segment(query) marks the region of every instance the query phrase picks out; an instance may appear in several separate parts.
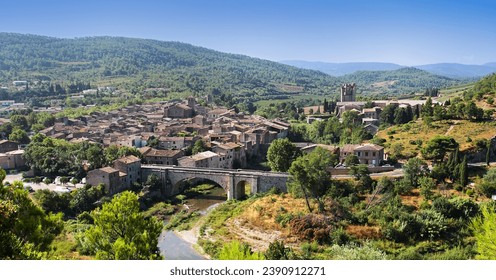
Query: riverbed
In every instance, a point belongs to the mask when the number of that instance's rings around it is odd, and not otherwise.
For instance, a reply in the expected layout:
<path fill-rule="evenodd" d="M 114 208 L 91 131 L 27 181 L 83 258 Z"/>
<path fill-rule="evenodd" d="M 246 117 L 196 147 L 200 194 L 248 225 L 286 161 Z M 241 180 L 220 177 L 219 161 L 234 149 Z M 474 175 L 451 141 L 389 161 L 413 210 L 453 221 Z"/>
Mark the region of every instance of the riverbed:
<path fill-rule="evenodd" d="M 164 230 L 161 234 L 159 238 L 158 246 L 162 255 L 167 260 L 202 260 L 208 259 L 193 248 L 196 242 L 195 238 L 181 238 L 176 232 L 168 230 Z M 209 194 L 195 197 L 187 200 L 183 206 L 183 208 L 192 211 L 198 210 L 202 216 L 221 203 L 226 201 L 227 196 L 225 192 L 222 188 L 218 187 L 211 190 Z"/>

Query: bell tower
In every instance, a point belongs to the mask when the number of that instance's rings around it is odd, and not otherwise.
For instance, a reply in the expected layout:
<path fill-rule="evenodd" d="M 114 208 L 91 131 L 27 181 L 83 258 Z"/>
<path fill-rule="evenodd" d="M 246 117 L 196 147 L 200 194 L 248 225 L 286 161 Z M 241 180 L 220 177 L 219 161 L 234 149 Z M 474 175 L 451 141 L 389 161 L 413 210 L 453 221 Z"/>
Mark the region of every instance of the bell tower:
<path fill-rule="evenodd" d="M 356 84 L 354 83 L 352 84 L 343 84 L 341 87 L 341 102 L 354 102 L 355 100 L 356 88 Z"/>

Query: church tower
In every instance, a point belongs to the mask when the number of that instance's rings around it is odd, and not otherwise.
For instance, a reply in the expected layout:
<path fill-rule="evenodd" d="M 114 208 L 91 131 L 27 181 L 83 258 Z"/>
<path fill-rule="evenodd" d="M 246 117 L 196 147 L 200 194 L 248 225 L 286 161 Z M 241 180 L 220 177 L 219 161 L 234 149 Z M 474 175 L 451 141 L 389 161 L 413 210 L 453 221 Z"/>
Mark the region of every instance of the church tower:
<path fill-rule="evenodd" d="M 354 102 L 355 100 L 356 88 L 356 84 L 354 83 L 352 84 L 343 84 L 341 88 L 341 102 Z"/>

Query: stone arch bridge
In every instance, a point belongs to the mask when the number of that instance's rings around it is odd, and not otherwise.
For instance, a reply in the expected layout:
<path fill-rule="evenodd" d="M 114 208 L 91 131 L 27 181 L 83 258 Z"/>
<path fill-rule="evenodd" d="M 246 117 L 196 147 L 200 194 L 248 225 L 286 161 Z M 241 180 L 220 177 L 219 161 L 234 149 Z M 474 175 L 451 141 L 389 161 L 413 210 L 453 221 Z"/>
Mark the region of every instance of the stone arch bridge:
<path fill-rule="evenodd" d="M 286 183 L 289 177 L 288 173 L 268 172 L 256 170 L 198 168 L 154 165 L 142 165 L 142 182 L 145 182 L 150 174 L 156 174 L 162 183 L 163 194 L 167 196 L 177 195 L 183 191 L 179 186 L 179 183 L 189 179 L 206 179 L 214 182 L 220 185 L 227 192 L 227 199 L 237 199 L 242 198 L 245 194 L 245 186 L 249 185 L 252 194 L 265 192 L 274 187 L 283 192 L 287 192 Z"/>

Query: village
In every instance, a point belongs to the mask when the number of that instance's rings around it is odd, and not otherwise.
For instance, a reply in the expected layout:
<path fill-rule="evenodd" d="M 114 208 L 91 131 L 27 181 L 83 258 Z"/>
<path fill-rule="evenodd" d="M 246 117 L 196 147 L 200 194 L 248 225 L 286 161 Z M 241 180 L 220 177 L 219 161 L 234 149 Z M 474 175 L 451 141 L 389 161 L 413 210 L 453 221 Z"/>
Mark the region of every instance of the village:
<path fill-rule="evenodd" d="M 105 146 L 129 147 L 138 148 L 143 158 L 129 156 L 116 160 L 113 165 L 95 169 L 88 163 L 83 164 L 88 176 L 80 182 L 93 185 L 104 184 L 109 194 L 114 194 L 130 188 L 133 184 L 145 181 L 141 174 L 141 164 L 148 164 L 184 167 L 235 169 L 261 169 L 257 163 L 264 162 L 268 148 L 273 140 L 287 137 L 291 124 L 279 119 L 269 120 L 260 116 L 247 114 L 231 109 L 219 107 L 211 108 L 198 104 L 193 96 L 185 100 L 176 100 L 127 106 L 121 109 L 108 112 L 96 112 L 77 118 L 58 118 L 54 125 L 39 132 L 44 135 L 52 138 L 65 140 L 72 143 L 87 141 Z M 351 154 L 356 155 L 360 163 L 368 166 L 370 172 L 376 173 L 394 170 L 393 166 L 384 164 L 388 157 L 384 152 L 384 147 L 374 144 L 347 144 L 343 147 L 306 142 L 294 144 L 306 154 L 319 146 L 337 155 L 340 163 L 336 166 L 329 166 L 329 172 L 333 175 L 347 175 L 349 170 L 345 165 L 345 158 Z M 354 111 L 361 116 L 363 127 L 372 135 L 377 133 L 380 113 L 383 107 L 396 101 L 374 101 L 372 108 L 365 108 L 365 102 L 355 102 L 356 84 L 344 84 L 341 89 L 341 98 L 337 105 L 335 115 L 340 116 L 347 111 Z M 22 170 L 27 168 L 23 155 L 23 145 L 3 139 L 0 143 L 0 167 L 6 170 Z M 402 100 L 400 106 L 410 106 L 419 111 L 425 100 Z M 310 114 L 306 117 L 308 124 L 330 116 L 331 114 Z M 191 151 L 196 142 L 205 150 L 194 154 Z M 4 108 L 16 104 L 8 101 L 2 101 Z M 312 110 L 315 108 L 309 107 L 305 111 Z"/>

